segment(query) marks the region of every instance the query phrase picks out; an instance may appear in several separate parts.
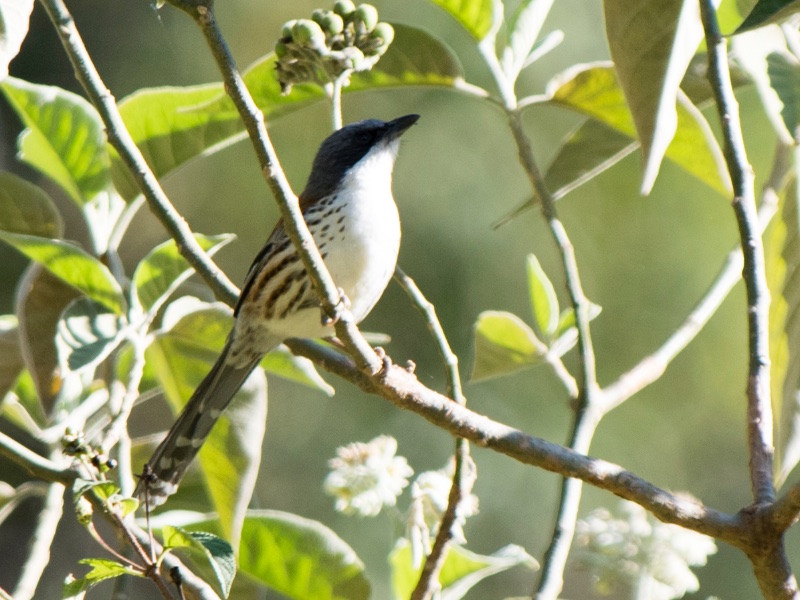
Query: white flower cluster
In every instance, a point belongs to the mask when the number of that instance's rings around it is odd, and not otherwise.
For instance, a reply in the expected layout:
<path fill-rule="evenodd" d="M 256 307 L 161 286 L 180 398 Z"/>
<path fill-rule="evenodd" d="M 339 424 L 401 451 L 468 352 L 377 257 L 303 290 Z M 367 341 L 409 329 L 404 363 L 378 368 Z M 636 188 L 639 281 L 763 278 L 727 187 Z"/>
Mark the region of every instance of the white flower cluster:
<path fill-rule="evenodd" d="M 699 582 L 689 567 L 705 565 L 708 556 L 716 552 L 716 545 L 710 537 L 670 524 L 661 523 L 636 504 L 626 501 L 621 503 L 616 516 L 605 509 L 596 509 L 577 524 L 575 543 L 578 549 L 577 558 L 591 570 L 598 592 L 609 593 L 616 583 L 625 583 L 634 590 L 636 598 L 646 598 L 650 600 L 670 600 L 698 590 Z"/>
<path fill-rule="evenodd" d="M 329 461 L 330 471 L 323 484 L 325 492 L 336 498 L 335 509 L 340 512 L 362 516 L 377 516 L 384 506 L 395 506 L 397 498 L 408 484 L 408 478 L 413 475 L 413 470 L 403 456 L 395 456 L 397 449 L 397 441 L 391 436 L 380 436 L 367 443 L 356 442 L 337 449 L 337 456 Z"/>
<path fill-rule="evenodd" d="M 404 457 L 396 455 L 398 442 L 391 436 L 380 436 L 366 443 L 356 442 L 337 449 L 337 456 L 329 461 L 330 471 L 323 484 L 325 492 L 334 497 L 336 510 L 347 514 L 363 516 L 376 516 L 385 506 L 395 506 L 398 497 L 408 484 L 413 471 Z M 415 564 L 419 565 L 423 557 L 429 554 L 441 520 L 447 508 L 454 470 L 454 464 L 452 460 L 446 468 L 435 471 L 427 471 L 418 475 L 411 488 L 412 497 L 406 521 L 406 536 L 411 544 Z M 463 528 L 467 518 L 478 513 L 478 497 L 470 493 L 476 477 L 476 467 L 470 458 L 462 467 L 466 476 L 462 479 L 465 496 L 459 503 L 453 528 L 453 541 L 458 544 L 466 543 Z"/>

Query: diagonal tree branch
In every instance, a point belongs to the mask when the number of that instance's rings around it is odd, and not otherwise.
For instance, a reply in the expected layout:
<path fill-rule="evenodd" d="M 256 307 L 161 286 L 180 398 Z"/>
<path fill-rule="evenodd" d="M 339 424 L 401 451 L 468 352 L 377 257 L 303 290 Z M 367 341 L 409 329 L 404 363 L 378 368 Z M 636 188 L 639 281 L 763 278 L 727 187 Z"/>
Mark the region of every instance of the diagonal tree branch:
<path fill-rule="evenodd" d="M 770 296 L 766 278 L 763 243 L 761 238 L 754 191 L 754 174 L 746 155 L 737 102 L 734 95 L 729 72 L 726 42 L 721 35 L 713 2 L 709 0 L 701 0 L 700 5 L 708 52 L 708 77 L 714 96 L 722 127 L 724 146 L 723 150 L 734 189 L 733 207 L 738 225 L 744 260 L 743 276 L 746 290 L 749 339 L 749 366 L 747 390 L 748 412 L 748 441 L 750 456 L 750 478 L 755 503 L 770 503 L 776 498 L 773 480 L 773 419 L 770 395 L 769 316 Z"/>

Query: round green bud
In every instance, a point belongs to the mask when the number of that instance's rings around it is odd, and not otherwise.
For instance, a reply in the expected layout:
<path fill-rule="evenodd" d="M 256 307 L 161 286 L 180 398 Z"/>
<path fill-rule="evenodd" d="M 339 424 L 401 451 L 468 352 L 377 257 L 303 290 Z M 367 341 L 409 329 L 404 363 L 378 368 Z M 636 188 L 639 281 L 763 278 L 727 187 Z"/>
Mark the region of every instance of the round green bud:
<path fill-rule="evenodd" d="M 344 64 L 344 68 L 356 70 L 356 71 L 361 70 L 364 59 L 364 54 L 358 47 L 353 46 L 342 49 L 342 51 L 345 57 Z"/>
<path fill-rule="evenodd" d="M 292 38 L 292 30 L 297 21 L 296 19 L 287 22 L 283 25 L 282 30 L 282 38 Z"/>
<path fill-rule="evenodd" d="M 385 48 L 391 44 L 394 39 L 395 33 L 394 29 L 388 22 L 380 22 L 375 27 L 370 36 L 372 38 L 381 40 L 382 42 L 380 47 Z"/>
<path fill-rule="evenodd" d="M 333 9 L 336 14 L 342 17 L 346 17 L 352 14 L 356 9 L 355 4 L 350 0 L 337 0 L 334 5 Z"/>
<path fill-rule="evenodd" d="M 275 53 L 278 59 L 285 57 L 288 53 L 288 49 L 285 43 L 278 41 L 275 45 Z"/>
<path fill-rule="evenodd" d="M 325 35 L 319 25 L 314 21 L 307 19 L 301 19 L 296 22 L 292 28 L 292 36 L 295 42 L 299 44 L 317 48 L 325 45 Z"/>
<path fill-rule="evenodd" d="M 370 32 L 374 29 L 378 22 L 378 11 L 373 5 L 367 4 L 362 4 L 358 6 L 356 13 L 358 18 L 364 25 L 366 31 Z"/>
<path fill-rule="evenodd" d="M 332 35 L 336 35 L 342 32 L 344 28 L 344 21 L 342 17 L 332 11 L 317 9 L 312 13 L 312 19 L 319 24 L 323 31 Z"/>

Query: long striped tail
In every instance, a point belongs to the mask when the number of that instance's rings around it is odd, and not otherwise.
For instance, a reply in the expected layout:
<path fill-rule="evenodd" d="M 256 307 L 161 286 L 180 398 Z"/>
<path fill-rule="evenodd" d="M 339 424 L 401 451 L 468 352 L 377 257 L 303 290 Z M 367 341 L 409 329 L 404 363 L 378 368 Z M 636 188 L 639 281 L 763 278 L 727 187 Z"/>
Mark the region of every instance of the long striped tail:
<path fill-rule="evenodd" d="M 143 502 L 147 501 L 151 508 L 163 504 L 169 496 L 175 493 L 182 478 L 221 414 L 231 401 L 244 382 L 260 361 L 260 356 L 242 367 L 234 367 L 227 363 L 230 346 L 230 339 L 226 344 L 220 356 L 208 374 L 197 388 L 166 436 L 148 462 L 142 479 L 138 484 L 134 494 Z"/>

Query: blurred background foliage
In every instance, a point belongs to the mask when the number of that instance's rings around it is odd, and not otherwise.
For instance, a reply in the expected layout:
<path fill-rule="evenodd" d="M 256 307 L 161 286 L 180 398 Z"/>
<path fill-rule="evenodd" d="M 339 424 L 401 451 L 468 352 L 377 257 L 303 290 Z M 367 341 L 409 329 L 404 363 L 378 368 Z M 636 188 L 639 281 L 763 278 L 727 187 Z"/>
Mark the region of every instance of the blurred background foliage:
<path fill-rule="evenodd" d="M 395 172 L 395 191 L 404 227 L 400 264 L 433 302 L 466 377 L 471 363 L 471 329 L 477 315 L 487 309 L 509 310 L 526 318 L 529 313 L 524 257 L 534 252 L 555 284 L 563 307 L 568 303 L 555 247 L 540 215 L 533 210 L 495 232 L 490 226 L 530 193 L 503 115 L 489 104 L 448 90 L 405 89 L 347 95 L 344 100 L 344 122 L 374 117 L 387 119 L 414 111 L 423 117 L 406 137 Z M 640 155 L 636 153 L 559 202 L 561 216 L 575 244 L 587 296 L 604 309 L 592 325 L 601 385 L 611 381 L 663 341 L 701 296 L 737 238 L 730 202 L 669 163 L 664 164 L 651 196 L 642 199 Z M 609 415 L 598 430 L 591 454 L 622 465 L 663 488 L 689 491 L 718 510 L 735 511 L 750 501 L 745 448 L 746 330 L 744 296 L 741 283 L 700 335 L 657 382 Z M 421 419 L 330 377 L 338 393 L 332 399 L 276 378 L 271 380 L 268 428 L 255 506 L 291 511 L 327 523 L 358 552 L 372 575 L 376 598 L 388 597 L 385 560 L 394 538 L 389 519 L 353 519 L 335 512 L 320 486 L 337 446 L 387 433 L 399 439 L 399 450 L 417 472 L 443 467 L 452 452 L 452 438 Z M 204 83 L 219 79 L 211 58 L 190 19 L 169 8 L 158 11 L 145 0 L 73 1 L 70 6 L 103 78 L 118 100 L 142 87 Z M 195 231 L 210 234 L 233 232 L 239 237 L 215 258 L 235 283 L 239 283 L 279 214 L 247 143 L 240 143 L 189 165 L 165 180 L 166 192 Z M 481 515 L 469 521 L 466 531 L 470 549 L 487 554 L 515 542 L 540 559 L 551 534 L 560 478 L 476 448 Z M 474 410 L 554 442 L 564 443 L 571 416 L 563 389 L 545 367 L 466 387 L 469 405 Z M 564 30 L 566 42 L 522 74 L 518 96 L 542 92 L 549 78 L 572 64 L 608 59 L 600 2 L 561 0 L 555 5 L 543 31 Z M 423 383 L 443 390 L 443 368 L 422 320 L 397 285 L 392 285 L 363 328 L 390 334 L 389 353 L 396 362 L 413 360 Z M 311 13 L 315 2 L 228 1 L 218 3 L 217 13 L 240 68 L 272 50 L 284 21 Z M 330 128 L 329 106 L 319 103 L 269 123 L 270 132 L 295 191 L 303 188 L 313 153 Z M 491 89 L 492 82 L 467 34 L 445 13 L 424 0 L 374 0 L 383 20 L 422 26 L 443 39 L 461 58 L 469 81 Z M 37 4 L 29 35 L 10 73 L 25 80 L 79 90 L 50 23 Z M 702 590 L 694 598 L 749 599 L 759 595 L 747 563 L 741 553 L 723 545 L 698 574 Z M 75 208 L 50 185 L 14 159 L 14 142 L 20 127 L 7 105 L 0 104 L 0 169 L 17 172 L 50 190 L 66 218 L 66 239 L 86 238 Z M 761 178 L 772 160 L 774 136 L 751 87 L 739 91 L 748 155 Z M 548 106 L 527 110 L 524 122 L 541 165 L 548 162 L 564 135 L 578 122 L 575 116 Z M 93 542 L 79 527 L 64 525 L 38 596 L 59 598 L 63 577 Z M 13 582 L 37 509 L 32 505 L 3 526 L 0 543 L 0 587 Z M 167 235 L 157 221 L 143 209 L 121 250 L 129 268 Z M 468 598 L 499 598 L 529 594 L 533 584 L 531 571 L 517 569 L 479 584 Z M 14 288 L 25 263 L 16 252 L 0 245 L 0 309 L 12 311 Z M 568 566 L 564 598 L 593 598 L 588 572 Z M 133 434 L 167 427 L 170 417 L 166 408 L 137 418 Z M 581 513 L 618 502 L 612 495 L 586 487 Z M 3 462 L 0 478 L 17 485 L 25 476 Z M 796 531 L 787 538 L 790 559 L 800 559 Z M 574 350 L 565 361 L 575 370 Z M 209 295 L 198 282 L 197 294 Z"/>

